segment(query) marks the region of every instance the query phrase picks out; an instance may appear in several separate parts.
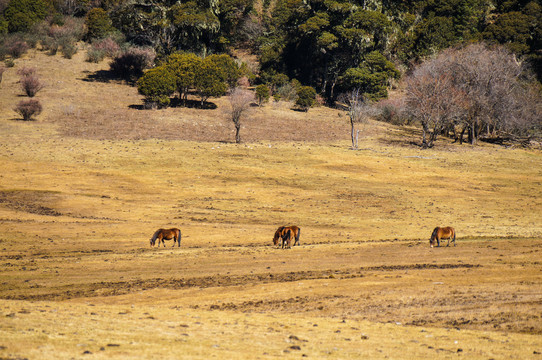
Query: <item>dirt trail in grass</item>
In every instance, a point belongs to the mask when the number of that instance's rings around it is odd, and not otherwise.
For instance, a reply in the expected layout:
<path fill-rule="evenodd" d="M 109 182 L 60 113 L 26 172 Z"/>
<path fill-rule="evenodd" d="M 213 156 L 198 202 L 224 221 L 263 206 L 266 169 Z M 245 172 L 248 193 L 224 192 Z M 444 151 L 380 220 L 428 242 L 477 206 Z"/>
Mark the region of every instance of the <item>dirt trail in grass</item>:
<path fill-rule="evenodd" d="M 542 334 L 542 294 L 541 290 L 542 276 L 539 259 L 542 241 L 534 239 L 461 240 L 457 247 L 430 248 L 426 242 L 405 241 L 393 242 L 318 244 L 297 246 L 290 250 L 282 250 L 263 245 L 152 249 L 128 249 L 124 251 L 41 251 L 40 255 L 22 252 L 0 257 L 0 265 L 6 270 L 4 283 L 0 285 L 0 298 L 30 301 L 49 301 L 79 303 L 125 304 L 179 306 L 192 309 L 237 311 L 242 312 L 305 314 L 411 325 Z"/>

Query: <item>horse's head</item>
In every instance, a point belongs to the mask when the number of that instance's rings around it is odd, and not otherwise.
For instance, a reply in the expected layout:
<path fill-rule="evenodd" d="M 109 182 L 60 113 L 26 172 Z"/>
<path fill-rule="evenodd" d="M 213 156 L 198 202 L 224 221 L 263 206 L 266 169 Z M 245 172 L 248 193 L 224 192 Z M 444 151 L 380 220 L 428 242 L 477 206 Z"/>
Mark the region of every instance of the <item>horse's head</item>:
<path fill-rule="evenodd" d="M 438 233 L 439 228 L 437 226 L 433 231 L 431 236 L 430 239 L 430 246 L 432 249 L 436 241 L 438 245 L 438 243 L 437 239 Z"/>
<path fill-rule="evenodd" d="M 277 231 L 274 236 L 273 239 L 273 245 L 276 246 L 277 246 L 279 239 L 279 232 Z"/>
<path fill-rule="evenodd" d="M 273 238 L 273 242 L 274 246 L 277 246 L 279 242 L 279 238 L 280 238 L 282 234 L 281 235 L 283 228 L 284 230 L 284 226 L 280 226 L 276 231 Z"/>
<path fill-rule="evenodd" d="M 150 246 L 153 247 L 154 247 L 155 243 L 155 239 L 153 238 L 151 238 L 150 241 Z"/>

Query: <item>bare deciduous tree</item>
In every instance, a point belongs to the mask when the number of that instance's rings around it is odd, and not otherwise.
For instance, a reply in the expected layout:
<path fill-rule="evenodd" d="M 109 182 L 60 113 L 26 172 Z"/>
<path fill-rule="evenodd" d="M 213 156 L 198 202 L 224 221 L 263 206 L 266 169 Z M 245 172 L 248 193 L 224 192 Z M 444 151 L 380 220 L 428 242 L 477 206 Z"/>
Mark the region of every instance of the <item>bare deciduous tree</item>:
<path fill-rule="evenodd" d="M 359 133 L 361 131 L 358 127 L 367 124 L 370 118 L 376 116 L 378 111 L 377 109 L 368 99 L 364 98 L 359 89 L 356 89 L 341 96 L 340 96 L 339 100 L 345 103 L 347 108 L 347 113 L 349 117 L 351 128 L 351 133 L 352 149 L 354 150 L 358 149 Z"/>
<path fill-rule="evenodd" d="M 0 64 L 0 84 L 1 84 L 3 77 L 3 73 L 5 72 L 6 68 L 3 64 Z"/>
<path fill-rule="evenodd" d="M 413 117 L 419 119 L 423 130 L 422 147 L 427 148 L 432 147 L 435 140 L 446 124 L 452 122 L 454 118 L 460 117 L 463 110 L 464 98 L 465 93 L 454 87 L 453 80 L 449 74 L 441 73 L 440 68 L 433 63 L 429 63 L 415 70 L 411 77 L 407 79 L 407 87 L 406 104 L 408 113 Z"/>
<path fill-rule="evenodd" d="M 425 62 L 415 69 L 406 81 L 406 104 L 410 114 L 421 122 L 424 133 L 422 142 L 424 147 L 431 147 L 438 134 L 445 129 L 459 127 L 461 132 L 458 137 L 461 143 L 466 131 L 469 142 L 474 145 L 483 132 L 490 136 L 494 136 L 500 131 L 511 130 L 518 131 L 522 128 L 532 128 L 540 117 L 540 93 L 530 90 L 528 72 L 516 58 L 503 47 L 490 48 L 483 44 L 474 44 L 461 48 L 456 48 L 443 51 L 436 57 Z M 526 108 L 537 116 L 530 116 L 525 112 Z"/>
<path fill-rule="evenodd" d="M 229 96 L 229 100 L 231 107 L 231 120 L 233 121 L 236 131 L 236 144 L 241 142 L 240 132 L 241 124 L 241 118 L 244 112 L 249 108 L 251 103 L 255 100 L 254 93 L 248 90 L 240 88 L 236 88 L 231 91 Z"/>

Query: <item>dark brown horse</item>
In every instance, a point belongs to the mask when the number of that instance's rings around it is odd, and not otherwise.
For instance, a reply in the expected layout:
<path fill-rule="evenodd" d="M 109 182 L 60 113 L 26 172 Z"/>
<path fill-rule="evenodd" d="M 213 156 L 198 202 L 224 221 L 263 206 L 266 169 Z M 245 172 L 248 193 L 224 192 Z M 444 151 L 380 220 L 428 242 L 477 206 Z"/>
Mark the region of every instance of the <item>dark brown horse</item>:
<path fill-rule="evenodd" d="M 451 239 L 455 247 L 456 245 L 456 234 L 454 228 L 450 227 L 436 227 L 433 231 L 430 240 L 430 245 L 432 248 L 436 240 L 437 247 L 441 246 L 440 245 L 440 240 L 447 239 L 448 241 L 447 246 L 449 246 L 450 242 Z"/>
<path fill-rule="evenodd" d="M 286 247 L 290 248 L 292 238 L 295 239 L 293 246 L 300 245 L 299 239 L 300 237 L 300 228 L 296 226 L 280 226 L 276 231 L 273 240 L 273 244 L 280 247 L 279 240 L 280 239 L 282 244 L 282 248 Z"/>
<path fill-rule="evenodd" d="M 177 242 L 179 248 L 181 241 L 181 233 L 180 229 L 174 228 L 169 229 L 158 229 L 154 234 L 150 240 L 150 245 L 152 248 L 155 244 L 156 240 L 158 240 L 158 247 L 160 247 L 160 241 L 165 248 L 164 240 L 173 240 L 173 247 L 175 246 L 175 242 Z"/>

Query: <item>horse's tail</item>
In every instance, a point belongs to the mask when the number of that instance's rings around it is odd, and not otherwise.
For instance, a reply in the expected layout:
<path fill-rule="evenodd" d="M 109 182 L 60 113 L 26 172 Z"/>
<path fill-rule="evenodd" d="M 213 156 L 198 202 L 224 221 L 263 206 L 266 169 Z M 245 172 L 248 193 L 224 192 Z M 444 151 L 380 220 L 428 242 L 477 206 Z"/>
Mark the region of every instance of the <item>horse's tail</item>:
<path fill-rule="evenodd" d="M 178 235 L 177 239 L 178 243 L 178 247 L 180 247 L 182 234 L 181 235 L 181 231 L 180 229 L 176 229 L 178 230 Z"/>
<path fill-rule="evenodd" d="M 299 246 L 300 245 L 300 241 L 299 243 L 301 229 L 299 227 L 296 235 L 295 244 L 296 242 Z"/>
<path fill-rule="evenodd" d="M 456 232 L 454 228 L 452 228 L 453 234 L 453 241 L 455 247 L 456 245 Z"/>

